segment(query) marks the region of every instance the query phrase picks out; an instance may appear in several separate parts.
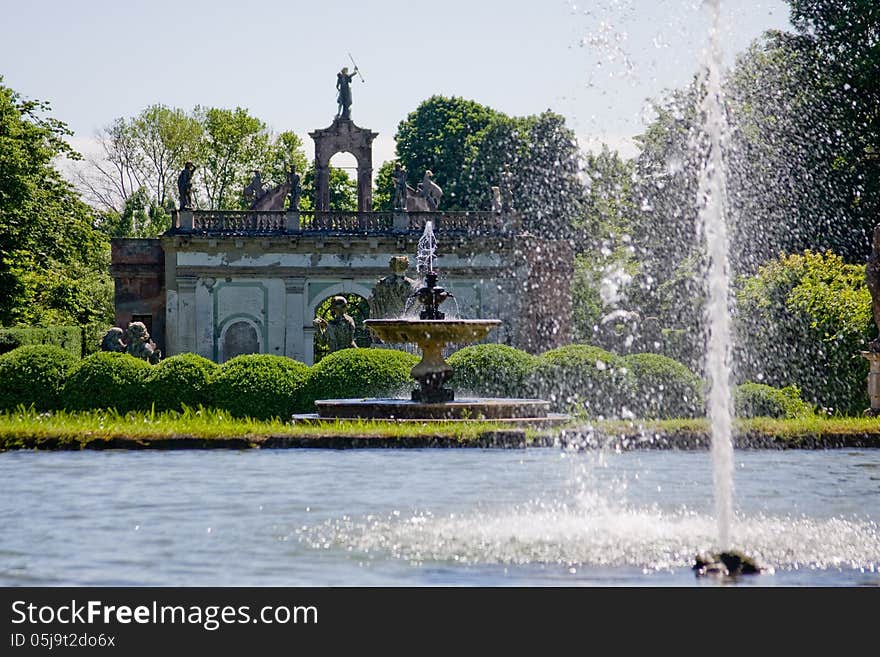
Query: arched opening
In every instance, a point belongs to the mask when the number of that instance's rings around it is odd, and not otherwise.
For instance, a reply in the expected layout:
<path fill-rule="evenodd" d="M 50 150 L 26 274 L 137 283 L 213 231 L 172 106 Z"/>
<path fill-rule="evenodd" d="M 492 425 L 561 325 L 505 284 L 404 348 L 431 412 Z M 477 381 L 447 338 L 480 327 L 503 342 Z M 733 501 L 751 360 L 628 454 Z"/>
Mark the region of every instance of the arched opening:
<path fill-rule="evenodd" d="M 315 321 L 322 320 L 328 324 L 335 318 L 330 306 L 335 296 L 343 296 L 348 304 L 344 312 L 351 317 L 355 325 L 353 340 L 357 347 L 366 348 L 371 346 L 372 340 L 370 333 L 363 323 L 369 316 L 369 305 L 367 299 L 353 292 L 325 297 L 317 306 L 315 310 Z M 326 355 L 331 352 L 331 344 L 326 340 L 319 339 L 318 334 L 320 330 L 319 328 L 314 342 L 314 363 L 318 363 Z"/>
<path fill-rule="evenodd" d="M 225 327 L 221 336 L 220 347 L 220 362 L 225 362 L 239 355 L 261 353 L 259 334 L 257 329 L 251 321 L 241 319 L 230 323 Z"/>

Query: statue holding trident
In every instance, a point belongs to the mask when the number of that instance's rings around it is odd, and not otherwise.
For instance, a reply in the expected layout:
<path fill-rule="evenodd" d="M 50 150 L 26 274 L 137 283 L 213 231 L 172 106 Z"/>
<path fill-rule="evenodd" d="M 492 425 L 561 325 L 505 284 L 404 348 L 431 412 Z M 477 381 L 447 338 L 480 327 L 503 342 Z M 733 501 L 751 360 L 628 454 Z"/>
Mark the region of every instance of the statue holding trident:
<path fill-rule="evenodd" d="M 338 91 L 337 97 L 338 109 L 336 118 L 351 120 L 350 109 L 352 103 L 351 82 L 356 75 L 360 75 L 362 81 L 364 81 L 363 77 L 360 73 L 357 66 L 352 58 L 354 70 L 350 75 L 346 66 L 337 75 L 337 82 L 336 87 Z"/>

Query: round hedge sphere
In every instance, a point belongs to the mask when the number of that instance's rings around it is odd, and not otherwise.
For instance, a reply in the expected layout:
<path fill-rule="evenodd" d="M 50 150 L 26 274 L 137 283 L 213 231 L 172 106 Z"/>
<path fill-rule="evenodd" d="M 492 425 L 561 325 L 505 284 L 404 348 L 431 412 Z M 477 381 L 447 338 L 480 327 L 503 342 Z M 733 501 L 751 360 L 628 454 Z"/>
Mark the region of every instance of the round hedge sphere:
<path fill-rule="evenodd" d="M 526 395 L 526 383 L 538 363 L 537 357 L 515 348 L 500 344 L 480 344 L 462 348 L 451 355 L 447 361 L 454 371 L 450 386 L 457 391 L 491 397 L 522 397 Z"/>
<path fill-rule="evenodd" d="M 314 400 L 323 399 L 359 398 L 391 396 L 411 391 L 416 384 L 411 376 L 411 370 L 419 361 L 418 356 L 392 349 L 364 348 L 338 350 L 326 356 L 312 368 L 309 374 L 304 399 L 310 412 L 314 410 Z"/>
<path fill-rule="evenodd" d="M 150 410 L 151 404 L 145 393 L 145 381 L 153 366 L 145 361 L 125 353 L 98 352 L 79 361 L 70 372 L 62 393 L 62 402 L 65 409 L 72 410 L 103 409 L 115 408 L 120 413 L 136 410 Z"/>
<path fill-rule="evenodd" d="M 173 356 L 158 363 L 152 370 L 146 380 L 145 385 L 148 402 L 152 403 L 157 411 L 173 410 L 182 411 L 184 406 L 192 408 L 210 405 L 209 386 L 211 376 L 218 367 L 214 362 L 196 354 L 186 353 Z"/>
<path fill-rule="evenodd" d="M 529 378 L 529 390 L 534 396 L 548 400 L 555 411 L 583 413 L 595 418 L 619 417 L 625 414 L 631 399 L 633 386 L 632 376 L 622 367 L 618 356 L 601 348 L 589 345 L 576 344 L 560 347 L 543 353 L 538 359 L 537 365 Z"/>
<path fill-rule="evenodd" d="M 701 379 L 683 364 L 667 356 L 651 353 L 639 353 L 622 356 L 620 361 L 624 367 L 632 373 L 634 378 L 634 388 L 630 408 L 637 416 L 645 418 L 691 418 L 703 414 L 704 404 Z"/>
<path fill-rule="evenodd" d="M 249 417 L 265 420 L 275 418 L 287 421 L 293 413 L 303 409 L 302 394 L 309 368 L 305 364 L 285 356 L 265 354 L 248 354 L 235 357 L 216 369 L 210 380 L 209 387 L 210 404 L 218 408 L 223 409 L 237 417 Z"/>
<path fill-rule="evenodd" d="M 19 405 L 32 406 L 40 411 L 59 409 L 61 392 L 69 372 L 79 360 L 68 351 L 56 346 L 40 345 L 31 345 L 17 348 L 0 356 L 0 410 L 13 409 Z"/>
<path fill-rule="evenodd" d="M 765 417 L 793 419 L 810 415 L 812 411 L 811 406 L 802 400 L 800 389 L 795 386 L 787 386 L 783 388 L 777 388 L 769 385 L 750 382 L 746 382 L 734 388 L 734 396 L 735 412 L 738 417 L 748 418 Z"/>

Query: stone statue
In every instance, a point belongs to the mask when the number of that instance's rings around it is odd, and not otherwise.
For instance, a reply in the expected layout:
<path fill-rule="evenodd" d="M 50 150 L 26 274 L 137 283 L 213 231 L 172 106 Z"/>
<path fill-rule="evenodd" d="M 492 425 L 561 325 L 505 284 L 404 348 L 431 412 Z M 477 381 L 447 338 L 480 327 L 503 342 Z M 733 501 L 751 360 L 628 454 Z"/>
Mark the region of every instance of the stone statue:
<path fill-rule="evenodd" d="M 161 358 L 161 353 L 158 349 L 156 344 L 152 341 L 144 323 L 140 322 L 130 322 L 127 329 L 128 345 L 127 343 L 126 352 L 131 355 L 148 361 L 153 364 L 157 363 Z"/>
<path fill-rule="evenodd" d="M 261 177 L 261 172 L 258 170 L 254 170 L 252 179 L 243 191 L 243 197 L 245 201 L 251 203 L 251 210 L 266 192 Z"/>
<path fill-rule="evenodd" d="M 188 161 L 179 175 L 177 183 L 178 187 L 180 205 L 179 210 L 193 210 L 192 185 L 192 178 L 196 167 L 193 163 Z"/>
<path fill-rule="evenodd" d="M 287 181 L 289 188 L 288 196 L 289 202 L 289 210 L 292 212 L 299 212 L 300 203 L 302 191 L 301 180 L 300 175 L 298 174 L 294 165 L 292 165 L 287 177 Z"/>
<path fill-rule="evenodd" d="M 502 213 L 502 205 L 501 192 L 499 186 L 492 186 L 491 189 L 492 196 L 491 203 L 491 211 L 494 213 Z"/>
<path fill-rule="evenodd" d="M 501 211 L 506 213 L 513 210 L 513 196 L 512 185 L 513 177 L 509 165 L 505 163 L 502 174 L 502 178 L 500 186 L 501 202 Z"/>
<path fill-rule="evenodd" d="M 872 300 L 872 313 L 875 325 L 880 332 L 880 223 L 874 228 L 872 248 L 872 252 L 868 260 L 866 268 L 866 281 Z M 877 337 L 868 344 L 868 348 L 870 352 L 880 353 L 880 333 Z"/>
<path fill-rule="evenodd" d="M 331 305 L 331 311 L 333 318 L 329 321 L 319 317 L 315 318 L 313 323 L 318 332 L 317 337 L 320 343 L 325 344 L 331 353 L 343 349 L 358 347 L 354 341 L 356 326 L 353 318 L 345 312 L 348 304 L 344 296 L 334 296 Z"/>
<path fill-rule="evenodd" d="M 357 73 L 357 68 L 353 73 L 349 74 L 346 66 L 337 75 L 337 80 L 336 87 L 338 91 L 337 98 L 338 107 L 337 118 L 350 120 L 350 108 L 352 103 L 351 82 Z"/>
<path fill-rule="evenodd" d="M 406 182 L 407 174 L 406 169 L 397 163 L 394 168 L 393 176 L 395 183 L 395 189 L 393 205 L 393 210 L 406 210 L 407 206 L 407 193 L 408 187 Z"/>
<path fill-rule="evenodd" d="M 403 317 L 407 300 L 415 293 L 418 287 L 418 282 L 404 275 L 409 265 L 409 257 L 405 256 L 393 256 L 389 262 L 391 273 L 379 280 L 372 290 L 371 296 L 368 300 L 370 311 L 370 317 L 375 319 Z"/>
<path fill-rule="evenodd" d="M 433 212 L 437 210 L 442 193 L 442 189 L 433 180 L 433 173 L 427 169 L 422 180 L 418 185 L 416 191 L 408 187 L 408 195 L 406 201 L 406 210 L 410 212 Z"/>
<path fill-rule="evenodd" d="M 116 352 L 122 353 L 126 351 L 126 346 L 123 340 L 124 331 L 118 327 L 111 327 L 105 334 L 102 339 L 100 347 L 101 351 Z"/>

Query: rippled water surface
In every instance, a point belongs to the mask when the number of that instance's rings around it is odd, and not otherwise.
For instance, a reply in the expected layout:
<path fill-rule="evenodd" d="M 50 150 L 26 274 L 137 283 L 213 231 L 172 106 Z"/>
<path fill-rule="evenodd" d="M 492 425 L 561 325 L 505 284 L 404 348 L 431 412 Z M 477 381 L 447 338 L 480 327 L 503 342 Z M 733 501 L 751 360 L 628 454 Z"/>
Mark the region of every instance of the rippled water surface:
<path fill-rule="evenodd" d="M 288 450 L 58 453 L 16 452 L 0 454 L 0 585 L 85 585 L 430 586 L 579 585 L 670 586 L 714 585 L 718 582 L 695 578 L 690 568 L 695 553 L 712 548 L 717 530 L 713 514 L 711 466 L 707 452 L 649 451 L 619 453 L 569 452 L 544 448 L 523 450 Z M 831 451 L 736 451 L 734 543 L 773 569 L 773 573 L 735 583 L 755 586 L 880 586 L 880 450 L 835 450 Z"/>

